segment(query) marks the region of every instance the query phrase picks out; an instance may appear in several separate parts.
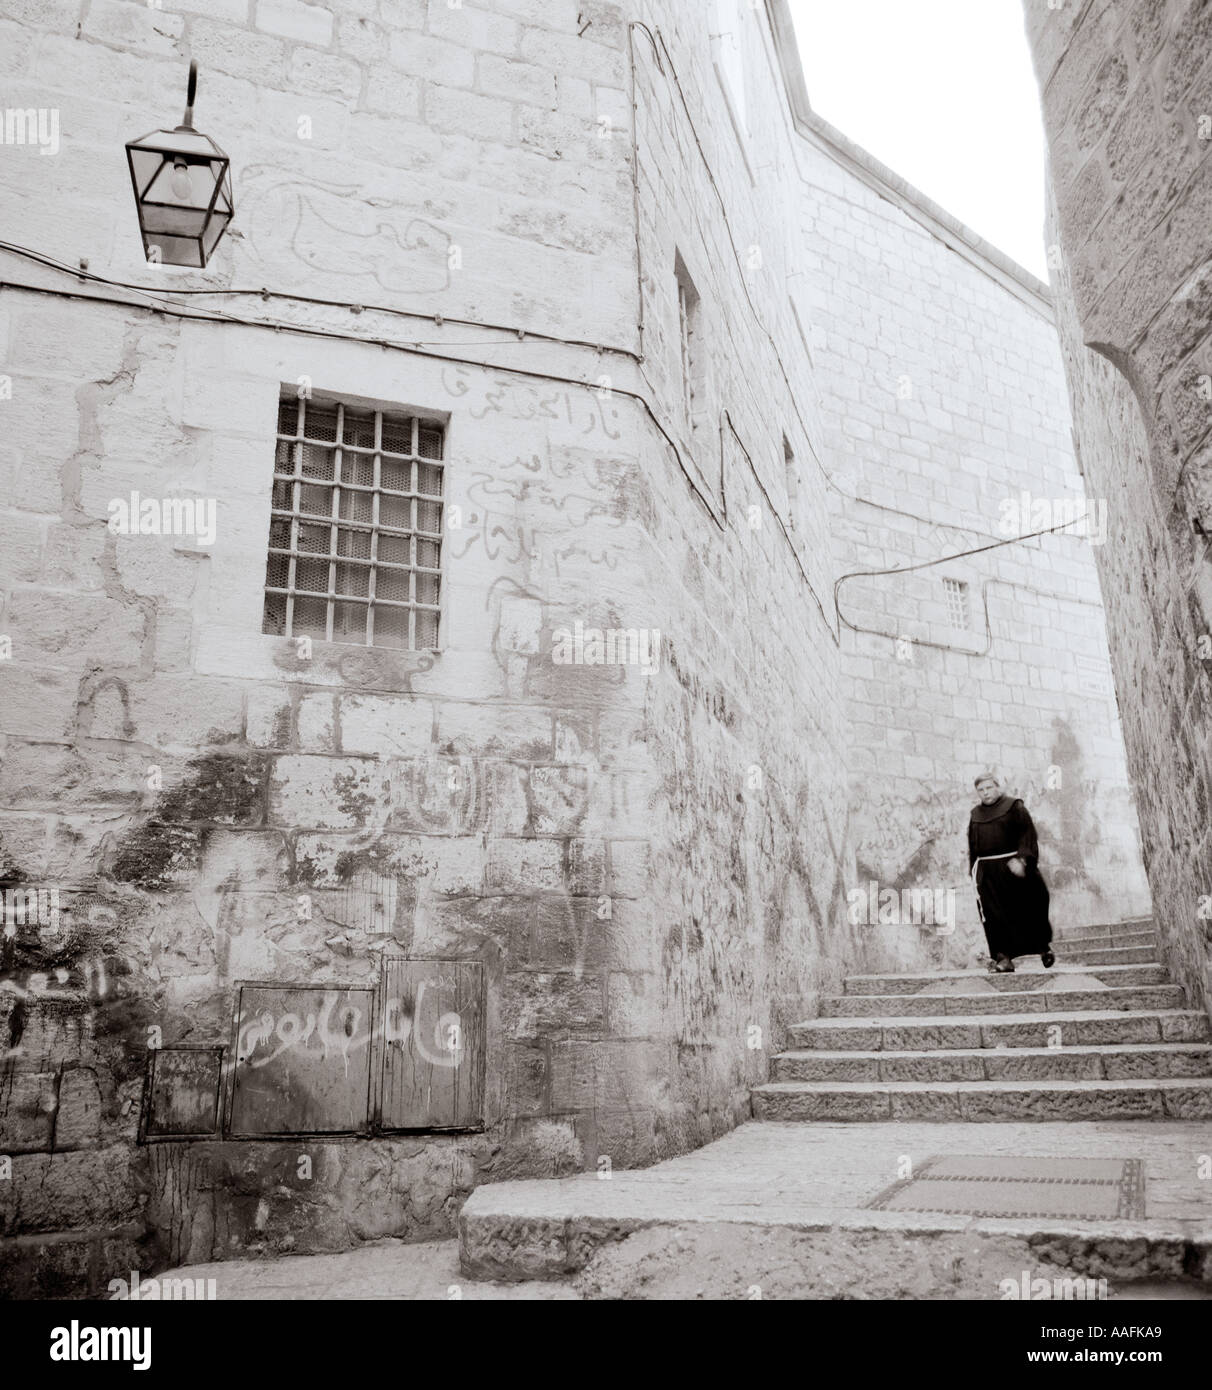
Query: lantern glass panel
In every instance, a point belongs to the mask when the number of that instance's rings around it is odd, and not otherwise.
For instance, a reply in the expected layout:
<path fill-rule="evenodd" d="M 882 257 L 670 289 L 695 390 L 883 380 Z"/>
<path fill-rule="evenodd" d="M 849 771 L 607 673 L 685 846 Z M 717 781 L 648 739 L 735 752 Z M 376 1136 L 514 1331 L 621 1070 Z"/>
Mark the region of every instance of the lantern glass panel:
<path fill-rule="evenodd" d="M 147 233 L 144 238 L 149 259 L 158 259 L 160 263 L 198 268 L 204 268 L 200 252 L 200 244 L 197 238 L 175 237 L 163 233 L 157 234 Z M 158 253 L 154 258 L 151 254 L 154 247 Z"/>
<path fill-rule="evenodd" d="M 233 217 L 228 158 L 207 136 L 188 129 L 154 132 L 126 146 L 146 253 L 165 263 L 203 268 Z"/>
<path fill-rule="evenodd" d="M 225 231 L 230 220 L 230 214 L 224 214 L 216 212 L 212 217 L 202 236 L 202 244 L 205 258 L 208 259 Z"/>

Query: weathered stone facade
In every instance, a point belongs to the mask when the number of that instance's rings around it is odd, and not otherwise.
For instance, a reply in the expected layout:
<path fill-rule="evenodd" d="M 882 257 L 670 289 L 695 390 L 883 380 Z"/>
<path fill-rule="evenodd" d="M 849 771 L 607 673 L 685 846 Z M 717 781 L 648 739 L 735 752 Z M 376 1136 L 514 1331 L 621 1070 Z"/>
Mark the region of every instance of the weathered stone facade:
<path fill-rule="evenodd" d="M 6 1284 L 30 1292 L 102 1287 L 112 1272 L 263 1250 L 340 1248 L 363 1238 L 447 1233 L 468 1190 L 496 1177 L 645 1164 L 717 1137 L 744 1117 L 772 1050 L 850 970 L 972 954 L 978 940 L 965 892 L 962 831 L 975 765 L 995 760 L 1026 791 L 1055 850 L 1058 911 L 1120 914 L 1098 883 L 1144 908 L 1093 568 L 1083 541 L 1055 538 L 953 571 L 988 593 L 987 658 L 974 600 L 970 638 L 949 630 L 937 587 L 849 580 L 837 600 L 864 635 L 838 625 L 834 581 L 997 540 L 998 499 L 1023 487 L 1047 498 L 1075 489 L 1056 343 L 1042 288 L 878 169 L 841 146 L 776 76 L 787 53 L 785 11 L 721 5 L 718 29 L 673 0 L 628 10 L 597 0 L 345 0 L 332 6 L 237 0 L 202 8 L 59 0 L 10 9 L 0 28 L 6 103 L 59 112 L 61 152 L 5 147 L 0 171 L 26 245 L 104 283 L 4 252 L 3 559 L 0 786 L 4 887 L 60 892 L 64 916 L 52 932 L 25 922 L 4 938 L 3 1245 Z M 272 479 L 282 393 L 439 419 L 446 435 L 441 637 L 435 652 L 294 641 L 261 630 Z M 388 1133 L 374 1099 L 363 1131 L 229 1138 L 232 1079 L 244 1064 L 248 1020 L 233 1021 L 241 984 L 383 991 L 389 961 L 475 961 L 484 977 L 482 1108 L 455 1132 Z M 120 142 L 176 117 L 188 55 L 202 67 L 197 120 L 233 158 L 237 221 L 206 272 L 186 275 L 142 263 Z M 204 1135 L 145 1144 L 149 1052 L 225 1047 L 222 1111 Z M 955 940 L 918 925 L 876 929 L 849 918 L 846 891 L 875 874 L 887 885 L 955 886 L 963 909 Z M 109 529 L 109 503 L 133 494 L 217 500 L 214 544 Z M 660 635 L 654 663 L 558 661 L 556 647 L 576 627 Z M 1085 783 L 1106 794 L 1099 823 L 1084 818 Z M 368 1054 L 375 1088 L 387 1042 L 377 1034 Z"/>
<path fill-rule="evenodd" d="M 1205 3 L 1095 3 L 1052 8 L 1041 0 L 1027 0 L 1027 23 L 1042 95 L 1054 193 L 1050 246 L 1078 451 L 1089 494 L 1109 502 L 1110 538 L 1099 557 L 1130 768 L 1137 790 L 1145 861 L 1171 968 L 1195 998 L 1212 1003 L 1212 670 L 1212 327 L 1212 5 Z"/>

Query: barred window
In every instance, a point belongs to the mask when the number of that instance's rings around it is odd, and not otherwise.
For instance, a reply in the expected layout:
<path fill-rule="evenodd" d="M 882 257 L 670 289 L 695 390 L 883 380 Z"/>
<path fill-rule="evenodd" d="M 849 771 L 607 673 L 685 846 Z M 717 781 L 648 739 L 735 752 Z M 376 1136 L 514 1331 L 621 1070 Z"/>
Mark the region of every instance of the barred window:
<path fill-rule="evenodd" d="M 339 643 L 403 649 L 434 649 L 439 639 L 444 492 L 444 425 L 434 420 L 328 400 L 302 400 L 284 393 L 280 403 L 266 577 L 263 631 L 274 635 L 311 637 Z"/>
<path fill-rule="evenodd" d="M 944 577 L 943 583 L 947 604 L 949 621 L 952 626 L 966 629 L 970 627 L 971 618 L 968 583 Z"/>

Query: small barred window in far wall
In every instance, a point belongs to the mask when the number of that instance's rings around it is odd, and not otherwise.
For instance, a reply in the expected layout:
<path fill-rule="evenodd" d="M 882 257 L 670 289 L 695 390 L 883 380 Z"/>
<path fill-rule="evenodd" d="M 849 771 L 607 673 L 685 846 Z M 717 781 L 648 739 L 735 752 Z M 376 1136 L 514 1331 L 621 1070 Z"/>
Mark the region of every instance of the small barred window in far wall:
<path fill-rule="evenodd" d="M 971 620 L 969 585 L 965 582 L 945 577 L 943 581 L 948 610 L 948 616 L 951 626 L 966 629 L 970 628 Z"/>
<path fill-rule="evenodd" d="M 285 393 L 280 401 L 262 631 L 276 635 L 397 649 L 433 649 L 439 642 L 444 493 L 444 424 L 435 420 L 332 400 L 303 400 Z"/>

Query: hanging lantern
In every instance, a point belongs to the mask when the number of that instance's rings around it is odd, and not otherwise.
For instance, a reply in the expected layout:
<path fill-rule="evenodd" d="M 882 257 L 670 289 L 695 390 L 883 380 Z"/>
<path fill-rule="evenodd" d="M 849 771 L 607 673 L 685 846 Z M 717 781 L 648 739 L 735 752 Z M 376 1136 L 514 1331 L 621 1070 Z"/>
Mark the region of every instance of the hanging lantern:
<path fill-rule="evenodd" d="M 197 81 L 197 63 L 190 61 L 187 102 L 182 124 L 171 130 L 157 130 L 126 145 L 145 253 L 149 262 L 204 268 L 233 216 L 229 158 L 209 137 L 194 130 L 192 123 Z"/>

